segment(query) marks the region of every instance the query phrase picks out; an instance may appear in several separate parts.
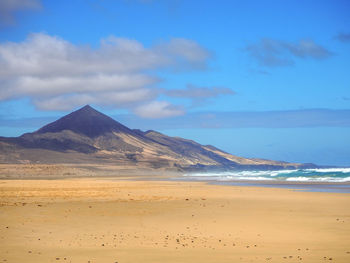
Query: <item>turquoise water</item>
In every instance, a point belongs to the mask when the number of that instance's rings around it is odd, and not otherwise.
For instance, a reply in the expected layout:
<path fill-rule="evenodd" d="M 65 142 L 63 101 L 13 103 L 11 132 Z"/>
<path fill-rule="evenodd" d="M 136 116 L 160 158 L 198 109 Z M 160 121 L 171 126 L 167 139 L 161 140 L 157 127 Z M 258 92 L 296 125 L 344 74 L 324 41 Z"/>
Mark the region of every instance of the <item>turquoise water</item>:
<path fill-rule="evenodd" d="M 212 184 L 242 186 L 252 186 L 280 188 L 286 188 L 298 191 L 318 192 L 341 193 L 350 193 L 350 168 L 319 168 L 317 169 L 282 170 L 258 171 L 231 171 L 221 172 L 191 173 L 185 174 L 183 178 L 190 180 L 197 180 L 211 182 Z"/>
<path fill-rule="evenodd" d="M 198 179 L 218 181 L 272 181 L 279 182 L 277 181 L 296 182 L 311 182 L 334 183 L 341 183 L 350 182 L 350 168 L 319 168 L 315 169 L 308 169 L 288 170 L 246 171 L 227 171 L 223 172 L 189 173 L 183 176 L 193 179 Z"/>

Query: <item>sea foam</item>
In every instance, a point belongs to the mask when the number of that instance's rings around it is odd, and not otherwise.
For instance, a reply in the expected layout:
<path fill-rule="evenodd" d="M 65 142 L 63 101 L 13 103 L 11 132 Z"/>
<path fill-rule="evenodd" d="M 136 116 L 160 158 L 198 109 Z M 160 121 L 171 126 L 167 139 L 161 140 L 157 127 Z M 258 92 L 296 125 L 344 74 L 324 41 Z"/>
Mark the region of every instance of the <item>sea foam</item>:
<path fill-rule="evenodd" d="M 259 181 L 277 181 L 300 182 L 350 182 L 350 168 L 317 168 L 313 169 L 306 169 L 276 170 L 269 170 L 239 171 L 235 171 L 196 173 L 190 173 L 183 175 L 189 178 L 196 179 L 200 179 L 214 181 L 243 181 L 247 180 L 250 181 L 254 180 Z"/>

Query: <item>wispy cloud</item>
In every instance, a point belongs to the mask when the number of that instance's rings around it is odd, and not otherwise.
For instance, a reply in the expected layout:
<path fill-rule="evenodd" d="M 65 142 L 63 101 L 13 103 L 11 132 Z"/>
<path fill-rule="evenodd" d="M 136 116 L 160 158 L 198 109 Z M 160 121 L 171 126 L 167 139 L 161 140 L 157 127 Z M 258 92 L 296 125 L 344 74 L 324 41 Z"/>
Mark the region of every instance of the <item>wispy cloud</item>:
<path fill-rule="evenodd" d="M 184 115 L 185 113 L 184 109 L 182 107 L 173 105 L 168 102 L 164 101 L 152 101 L 152 102 L 145 104 L 139 106 L 134 109 L 134 113 L 139 116 L 144 118 L 153 119 L 165 118 Z"/>
<path fill-rule="evenodd" d="M 1 0 L 0 3 L 0 26 L 6 26 L 11 25 L 15 23 L 15 14 L 19 11 L 36 10 L 40 8 L 41 6 L 41 1 L 39 0 Z"/>
<path fill-rule="evenodd" d="M 207 101 L 208 99 L 217 97 L 223 95 L 234 95 L 235 93 L 234 91 L 228 88 L 222 87 L 202 87 L 191 84 L 188 84 L 185 89 L 180 89 L 164 90 L 164 94 L 167 96 L 177 98 L 186 98 L 192 100 L 194 104 L 202 103 Z"/>
<path fill-rule="evenodd" d="M 249 55 L 257 61 L 259 65 L 266 67 L 278 67 L 289 66 L 294 65 L 296 58 L 305 59 L 307 58 L 319 60 L 328 58 L 332 56 L 332 52 L 328 50 L 324 47 L 316 43 L 312 40 L 303 39 L 296 43 L 264 38 L 257 43 L 248 45 L 245 48 Z"/>
<path fill-rule="evenodd" d="M 154 87 L 161 81 L 156 71 L 160 69 L 178 69 L 181 65 L 182 69 L 190 70 L 205 69 L 211 54 L 196 42 L 191 40 L 177 38 L 146 48 L 139 41 L 123 38 L 111 37 L 101 40 L 100 46 L 95 49 L 85 46 L 75 45 L 61 38 L 41 33 L 31 34 L 25 41 L 19 43 L 7 42 L 0 44 L 0 100 L 6 100 L 27 97 L 41 110 L 70 110 L 85 104 L 107 105 L 112 107 L 129 109 L 142 116 L 148 117 L 152 114 L 144 114 L 139 110 L 135 110 L 140 107 L 144 109 L 145 105 L 153 105 L 153 116 L 173 116 L 168 112 L 176 108 L 169 103 L 158 102 L 157 97 L 161 89 Z M 156 108 L 160 111 L 165 110 L 167 114 L 154 114 Z"/>
<path fill-rule="evenodd" d="M 335 36 L 335 40 L 336 39 L 342 42 L 350 42 L 350 33 L 339 33 L 339 34 Z"/>

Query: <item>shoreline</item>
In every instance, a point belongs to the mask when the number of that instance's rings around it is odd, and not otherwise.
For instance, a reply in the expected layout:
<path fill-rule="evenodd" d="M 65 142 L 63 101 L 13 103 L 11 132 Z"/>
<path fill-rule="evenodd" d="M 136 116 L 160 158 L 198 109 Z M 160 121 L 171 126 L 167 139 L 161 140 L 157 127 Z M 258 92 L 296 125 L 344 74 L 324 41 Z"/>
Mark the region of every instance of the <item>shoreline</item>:
<path fill-rule="evenodd" d="M 160 175 L 156 176 L 142 175 L 130 175 L 126 176 L 114 175 L 104 176 L 106 175 L 92 176 L 64 176 L 30 177 L 20 177 L 22 176 L 6 178 L 0 177 L 0 181 L 16 181 L 20 180 L 29 181 L 35 180 L 40 181 L 40 180 L 57 181 L 63 180 L 96 179 L 119 181 L 155 181 L 153 182 L 162 181 L 195 182 L 204 183 L 208 185 L 243 187 L 258 187 L 282 189 L 287 189 L 296 191 L 311 192 L 318 192 L 348 194 L 350 194 L 350 182 L 303 182 L 283 181 L 253 180 L 255 181 L 247 180 L 237 180 L 223 181 L 194 179 L 186 178 L 182 175 L 172 176 L 164 176 Z"/>
<path fill-rule="evenodd" d="M 282 188 L 291 189 L 297 191 L 323 192 L 336 193 L 350 193 L 350 182 L 303 181 L 269 180 L 254 179 L 254 180 L 239 179 L 219 180 L 222 178 L 201 176 L 191 176 L 186 172 L 163 169 L 154 169 L 138 167 L 123 167 L 114 165 L 92 164 L 0 164 L 0 180 L 43 180 L 96 179 L 103 178 L 113 180 L 126 180 L 165 181 L 201 182 L 208 184 L 234 186 L 243 187 L 255 187 Z"/>
<path fill-rule="evenodd" d="M 164 181 L 171 180 L 175 181 L 203 182 L 209 185 L 233 186 L 242 187 L 262 187 L 273 188 L 288 189 L 296 191 L 315 192 L 339 193 L 344 194 L 350 194 L 350 182 L 346 182 L 342 183 L 338 182 L 309 182 L 277 181 L 269 181 L 255 180 L 257 181 L 241 180 L 219 181 L 214 180 L 188 179 L 181 177 L 175 177 L 177 178 L 164 179 Z M 149 178 L 149 180 L 160 180 L 155 178 Z M 130 180 L 137 180 L 139 179 L 133 178 Z M 144 181 L 144 178 L 140 179 Z"/>

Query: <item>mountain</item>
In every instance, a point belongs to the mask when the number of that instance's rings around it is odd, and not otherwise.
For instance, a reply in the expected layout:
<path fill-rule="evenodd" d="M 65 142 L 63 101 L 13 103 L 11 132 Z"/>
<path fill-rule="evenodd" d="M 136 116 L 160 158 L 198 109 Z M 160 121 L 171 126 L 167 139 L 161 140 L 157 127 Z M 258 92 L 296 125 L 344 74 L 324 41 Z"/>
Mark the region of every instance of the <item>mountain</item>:
<path fill-rule="evenodd" d="M 106 115 L 99 112 L 88 105 L 87 105 L 82 108 L 63 117 L 58 120 L 47 125 L 39 129 L 36 133 L 44 134 L 45 133 L 57 133 L 65 130 L 69 130 L 74 132 L 78 134 L 84 135 L 88 137 L 97 137 L 106 133 L 111 132 L 119 132 L 130 133 L 131 131 L 130 129 L 116 121 Z"/>
<path fill-rule="evenodd" d="M 246 158 L 235 156 L 209 145 L 202 145 L 194 141 L 176 137 L 171 137 L 158 132 L 151 130 L 145 132 L 131 129 L 87 105 L 47 125 L 32 133 L 26 133 L 18 137 L 0 137 L 0 163 L 91 163 L 120 165 L 120 166 L 141 168 L 143 167 L 156 168 L 193 169 L 277 169 L 304 168 L 312 165 Z"/>

